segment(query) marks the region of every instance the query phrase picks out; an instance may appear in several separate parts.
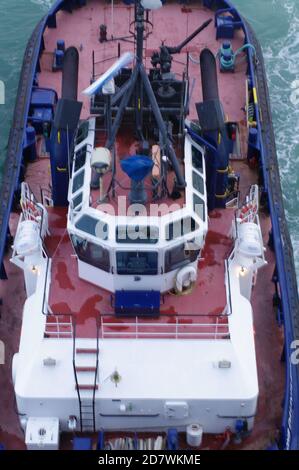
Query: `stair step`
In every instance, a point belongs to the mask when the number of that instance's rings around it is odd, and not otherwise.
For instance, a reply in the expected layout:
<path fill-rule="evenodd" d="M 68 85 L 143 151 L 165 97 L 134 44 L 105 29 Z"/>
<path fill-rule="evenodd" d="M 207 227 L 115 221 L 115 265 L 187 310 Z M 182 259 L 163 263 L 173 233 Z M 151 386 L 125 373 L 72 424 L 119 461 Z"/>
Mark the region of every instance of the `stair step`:
<path fill-rule="evenodd" d="M 78 386 L 76 386 L 76 389 L 83 390 L 98 390 L 98 385 L 90 384 L 78 384 Z"/>
<path fill-rule="evenodd" d="M 96 367 L 90 366 L 76 366 L 76 371 L 79 372 L 94 372 L 96 371 Z"/>
<path fill-rule="evenodd" d="M 76 353 L 79 354 L 97 354 L 97 349 L 95 348 L 76 348 Z"/>

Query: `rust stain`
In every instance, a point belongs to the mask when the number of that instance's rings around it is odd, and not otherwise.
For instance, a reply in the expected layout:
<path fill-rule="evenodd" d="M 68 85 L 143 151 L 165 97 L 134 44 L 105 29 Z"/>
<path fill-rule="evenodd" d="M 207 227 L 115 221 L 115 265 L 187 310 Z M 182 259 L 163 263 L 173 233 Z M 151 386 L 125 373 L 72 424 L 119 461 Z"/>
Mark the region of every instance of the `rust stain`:
<path fill-rule="evenodd" d="M 54 314 L 59 314 L 57 313 L 65 314 L 69 314 L 73 313 L 69 305 L 65 302 L 58 302 L 60 303 L 53 304 L 52 303 L 51 308 Z"/>
<path fill-rule="evenodd" d="M 79 323 L 83 323 L 89 318 L 95 318 L 99 317 L 100 313 L 100 311 L 96 306 L 97 302 L 100 302 L 103 298 L 100 294 L 95 294 L 84 302 L 79 311 L 77 316 L 77 320 Z"/>

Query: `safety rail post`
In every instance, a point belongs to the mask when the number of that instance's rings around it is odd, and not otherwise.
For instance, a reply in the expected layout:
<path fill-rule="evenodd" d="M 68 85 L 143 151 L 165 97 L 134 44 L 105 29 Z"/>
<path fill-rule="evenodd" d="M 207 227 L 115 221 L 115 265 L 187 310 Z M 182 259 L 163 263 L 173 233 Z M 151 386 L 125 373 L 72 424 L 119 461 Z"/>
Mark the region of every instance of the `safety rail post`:
<path fill-rule="evenodd" d="M 80 393 L 78 380 L 76 368 L 76 359 L 75 361 L 76 353 L 76 322 L 74 318 L 72 316 L 73 328 L 74 333 L 73 336 L 73 369 L 75 380 L 76 387 L 79 405 L 80 428 L 81 433 L 83 429 L 82 424 L 82 405 Z"/>
<path fill-rule="evenodd" d="M 100 322 L 101 334 L 101 338 L 104 339 L 104 327 L 103 318 L 104 317 L 100 316 Z"/>
<path fill-rule="evenodd" d="M 99 326 L 100 328 L 99 322 L 97 317 L 96 322 L 96 364 L 95 369 L 94 384 L 92 401 L 93 419 L 93 429 L 94 433 L 96 430 L 96 421 L 95 402 L 95 397 L 97 381 L 98 374 L 99 356 Z"/>

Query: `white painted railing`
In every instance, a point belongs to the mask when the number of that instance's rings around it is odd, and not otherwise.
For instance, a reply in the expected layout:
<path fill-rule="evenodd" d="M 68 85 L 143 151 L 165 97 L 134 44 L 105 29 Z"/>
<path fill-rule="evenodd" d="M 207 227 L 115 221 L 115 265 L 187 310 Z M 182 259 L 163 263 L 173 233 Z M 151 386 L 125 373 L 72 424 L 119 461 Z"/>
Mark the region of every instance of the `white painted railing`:
<path fill-rule="evenodd" d="M 73 338 L 73 324 L 71 315 L 56 315 L 47 315 L 47 319 L 44 332 L 44 336 L 48 338 L 60 338 L 58 339 L 67 338 Z"/>
<path fill-rule="evenodd" d="M 214 317 L 215 322 L 211 322 L 213 317 L 203 317 L 209 319 L 209 323 L 197 321 L 188 323 L 177 317 L 172 320 L 170 324 L 160 321 L 146 321 L 135 318 L 130 321 L 126 320 L 117 322 L 109 320 L 105 320 L 105 317 L 101 317 L 100 326 L 100 337 L 103 339 L 116 338 L 145 339 L 149 338 L 180 339 L 229 339 L 229 327 L 228 323 L 223 323 L 224 317 Z"/>

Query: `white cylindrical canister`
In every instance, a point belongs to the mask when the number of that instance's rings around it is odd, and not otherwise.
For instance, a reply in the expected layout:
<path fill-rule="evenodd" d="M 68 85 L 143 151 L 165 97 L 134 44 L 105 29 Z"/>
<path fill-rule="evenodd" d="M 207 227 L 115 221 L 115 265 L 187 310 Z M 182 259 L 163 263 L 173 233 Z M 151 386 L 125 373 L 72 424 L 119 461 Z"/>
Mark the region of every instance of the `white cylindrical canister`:
<path fill-rule="evenodd" d="M 41 246 L 41 242 L 39 232 L 39 227 L 38 223 L 32 220 L 24 220 L 19 225 L 14 244 L 15 249 L 18 255 L 24 256 L 28 256 L 39 251 Z"/>
<path fill-rule="evenodd" d="M 202 441 L 203 432 L 203 428 L 201 425 L 197 424 L 191 424 L 187 426 L 186 435 L 187 444 L 192 447 L 198 447 L 201 445 Z"/>

